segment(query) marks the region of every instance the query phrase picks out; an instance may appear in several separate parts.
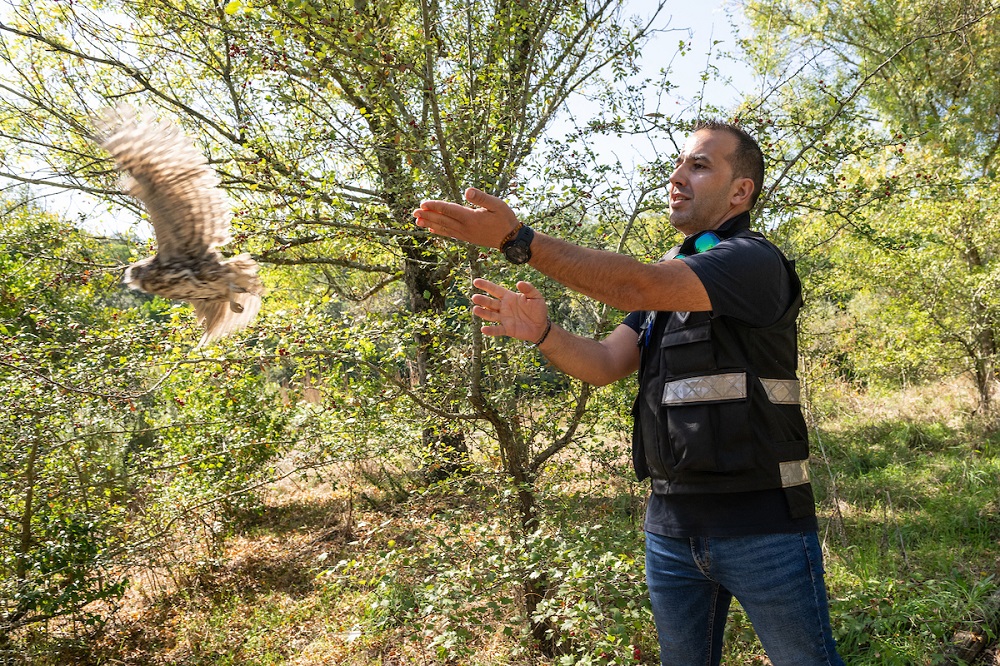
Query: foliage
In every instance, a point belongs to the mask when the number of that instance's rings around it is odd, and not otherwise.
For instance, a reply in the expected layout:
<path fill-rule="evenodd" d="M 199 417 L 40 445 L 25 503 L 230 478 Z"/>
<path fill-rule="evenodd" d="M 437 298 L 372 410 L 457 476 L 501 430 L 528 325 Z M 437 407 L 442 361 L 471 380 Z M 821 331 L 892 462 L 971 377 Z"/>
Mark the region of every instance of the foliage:
<path fill-rule="evenodd" d="M 958 631 L 974 627 L 987 613 L 988 598 L 998 589 L 994 569 L 984 558 L 1000 533 L 1000 506 L 993 481 L 999 472 L 995 437 L 982 417 L 970 417 L 970 408 L 957 418 L 958 405 L 975 403 L 974 387 L 956 388 L 933 383 L 885 395 L 837 394 L 836 400 L 852 400 L 859 408 L 825 420 L 816 437 L 828 457 L 829 474 L 820 489 L 829 546 L 827 566 L 834 634 L 848 663 L 877 664 L 944 663 L 945 647 Z M 815 397 L 821 404 L 835 395 L 824 390 Z"/>
<path fill-rule="evenodd" d="M 403 545 L 395 539 L 376 561 L 342 560 L 325 574 L 335 589 L 325 589 L 324 594 L 351 594 L 360 608 L 358 630 L 366 634 L 394 633 L 407 643 L 421 644 L 441 660 L 468 659 L 482 648 L 483 632 L 496 631 L 512 643 L 532 641 L 517 600 L 524 577 L 558 580 L 547 599 L 535 611 L 554 628 L 562 662 L 636 663 L 635 654 L 652 652 L 647 629 L 650 619 L 648 602 L 644 602 L 641 561 L 636 561 L 638 534 L 603 525 L 529 536 L 524 539 L 511 538 L 507 529 L 495 519 L 470 526 L 467 511 L 438 513 L 433 537 L 427 542 Z"/>
<path fill-rule="evenodd" d="M 201 353 L 190 350 L 195 324 L 188 308 L 111 287 L 122 265 L 152 250 L 146 242 L 94 240 L 20 199 L 9 203 L 0 250 L 1 401 L 0 632 L 8 640 L 46 641 L 40 622 L 65 615 L 88 621 L 112 617 L 131 574 L 161 568 L 177 576 L 181 592 L 165 598 L 208 622 L 188 625 L 196 657 L 208 663 L 289 656 L 294 647 L 262 639 L 258 624 L 288 633 L 296 618 L 347 617 L 328 640 L 338 654 L 362 663 L 376 652 L 442 661 L 474 660 L 485 648 L 514 664 L 535 661 L 538 648 L 562 663 L 623 663 L 656 659 L 642 587 L 635 488 L 589 507 L 600 483 L 618 486 L 629 473 L 626 447 L 630 388 L 625 382 L 600 392 L 564 379 L 519 343 L 483 339 L 468 312 L 468 283 L 479 275 L 507 284 L 524 277 L 539 285 L 561 323 L 585 335 L 602 335 L 621 317 L 486 253 L 431 238 L 408 223 L 408 212 L 426 195 L 458 200 L 466 183 L 509 197 L 527 223 L 574 241 L 654 260 L 673 242 L 661 197 L 673 155 L 660 154 L 633 171 L 593 147 L 595 136 L 637 136 L 674 148 L 691 118 L 659 112 L 671 88 L 666 69 L 655 83 L 629 81 L 651 24 L 629 21 L 614 2 L 323 0 L 200 2 L 6 2 L 0 22 L 0 177 L 91 194 L 116 215 L 142 217 L 89 139 L 90 114 L 113 101 L 126 100 L 176 120 L 210 157 L 237 209 L 232 251 L 250 251 L 263 263 L 270 288 L 263 317 L 247 333 Z M 837 405 L 812 398 L 810 409 L 834 419 L 859 402 L 837 378 L 875 389 L 865 399 L 963 371 L 975 376 L 981 408 L 990 405 L 996 349 L 994 185 L 996 100 L 980 78 L 995 67 L 993 13 L 976 5 L 908 5 L 912 20 L 888 1 L 834 5 L 796 0 L 746 4 L 756 31 L 744 46 L 762 77 L 761 94 L 732 111 L 764 143 L 771 173 L 756 220 L 797 260 L 809 297 L 802 338 L 811 399 L 820 379 L 843 393 Z M 996 442 L 949 421 L 875 420 L 865 424 L 823 421 L 816 432 L 830 450 L 830 478 L 818 483 L 826 529 L 841 542 L 828 556 L 836 633 L 852 663 L 912 663 L 929 657 L 995 586 L 983 563 L 995 536 Z M 331 544 L 297 581 L 320 594 L 301 602 L 247 588 L 198 596 L 226 565 L 226 544 L 267 510 L 258 491 L 276 477 L 305 480 L 320 474 L 349 509 Z M 558 110 L 586 86 L 602 102 L 597 116 L 558 138 L 547 133 Z M 726 649 L 737 664 L 760 656 L 744 617 L 736 610 Z M 591 467 L 587 493 L 579 491 L 582 459 Z M 430 483 L 460 470 L 469 480 Z"/>
<path fill-rule="evenodd" d="M 130 361 L 125 344 L 104 337 L 100 331 L 103 315 L 100 302 L 109 280 L 100 264 L 100 250 L 86 238 L 21 201 L 9 204 L 0 242 L 3 311 L 0 326 L 5 342 L 2 362 L 2 456 L 0 557 L 3 585 L 2 627 L 4 631 L 37 617 L 52 617 L 81 608 L 90 600 L 120 596 L 123 579 L 101 575 L 122 543 L 119 532 L 124 499 L 115 484 L 114 455 L 129 439 L 111 434 L 121 428 L 123 399 L 108 401 L 108 394 L 128 395 L 131 382 L 119 372 L 106 373 L 100 361 L 112 355 L 117 361 L 110 367 L 121 368 Z M 78 390 L 82 379 L 90 379 L 87 390 Z"/>
<path fill-rule="evenodd" d="M 248 409 L 265 395 L 260 375 L 240 363 L 190 358 L 175 345 L 181 313 L 158 302 L 130 296 L 114 283 L 120 274 L 117 258 L 128 255 L 121 243 L 98 242 L 23 201 L 9 206 L 0 243 L 3 309 L 0 324 L 6 347 L 0 360 L 2 392 L 0 515 L 1 633 L 67 614 L 81 614 L 86 621 L 99 617 L 93 601 L 119 599 L 127 583 L 131 566 L 144 562 L 174 524 L 204 524 L 247 505 L 243 498 L 250 480 L 280 452 L 283 412 Z"/>
<path fill-rule="evenodd" d="M 136 203 L 119 194 L 109 162 L 90 142 L 90 116 L 108 104 L 132 103 L 174 120 L 209 155 L 237 209 L 233 242 L 225 251 L 250 251 L 262 264 L 278 268 L 265 309 L 276 313 L 229 358 L 179 365 L 149 398 L 175 420 L 150 422 L 170 445 L 201 462 L 223 497 L 242 496 L 243 479 L 228 480 L 233 446 L 255 460 L 269 460 L 291 443 L 264 443 L 261 433 L 282 424 L 245 411 L 244 401 L 219 399 L 219 388 L 270 397 L 276 381 L 291 403 L 308 394 L 311 401 L 289 409 L 302 434 L 294 444 L 302 465 L 354 460 L 392 450 L 412 464 L 423 460 L 430 479 L 468 467 L 470 446 L 489 448 L 484 457 L 518 488 L 521 527 L 531 533 L 538 525 L 532 483 L 548 460 L 577 437 L 588 416 L 589 387 L 562 384 L 536 356 L 515 353 L 511 343 L 485 343 L 468 311 L 468 283 L 479 274 L 507 283 L 517 272 L 475 250 L 432 239 L 413 225 L 409 214 L 425 196 L 459 200 L 465 183 L 513 197 L 538 142 L 569 97 L 608 71 L 613 79 L 631 73 L 651 24 L 628 19 L 617 2 L 503 0 L 496 3 L 322 0 L 205 2 L 201 1 L 7 2 L 0 24 L 0 57 L 4 61 L 2 115 L 0 175 L 18 182 L 72 189 L 95 196 L 117 214 L 141 215 Z M 602 313 L 571 314 L 583 332 L 598 334 L 608 325 Z M 205 414 L 205 436 L 196 437 L 173 425 L 196 413 Z M 554 198 L 554 205 L 572 207 L 591 193 L 578 185 Z M 246 387 L 230 385 L 240 369 L 255 377 Z M 146 309 L 154 319 L 166 316 L 165 303 Z M 600 242 L 625 242 L 604 228 Z M 524 402 L 541 405 L 528 413 L 519 408 Z M 242 418 L 244 430 L 227 422 Z"/>
<path fill-rule="evenodd" d="M 837 639 L 841 653 L 855 656 L 850 663 L 880 665 L 900 665 L 918 663 L 939 664 L 946 663 L 938 645 L 949 643 L 957 627 L 973 625 L 979 608 L 996 586 L 992 577 L 970 583 L 965 580 L 934 579 L 926 580 L 919 576 L 912 580 L 836 580 L 840 571 L 831 576 L 834 585 L 842 584 L 847 594 L 833 603 L 831 611 L 832 620 L 838 628 Z"/>
<path fill-rule="evenodd" d="M 141 618 L 141 632 L 125 623 L 107 626 L 104 640 L 89 645 L 90 658 L 141 663 L 156 659 L 210 663 L 337 663 L 345 666 L 383 661 L 486 664 L 656 663 L 657 648 L 642 576 L 641 486 L 617 473 L 628 463 L 625 442 L 618 439 L 561 457 L 539 481 L 540 499 L 549 518 L 541 531 L 523 538 L 510 530 L 518 499 L 503 480 L 483 473 L 412 492 L 404 502 L 369 482 L 380 463 L 369 460 L 337 465 L 327 474 L 290 477 L 270 496 L 265 511 L 228 536 L 175 587 L 145 590 L 148 599 L 129 610 Z M 939 664 L 955 632 L 975 625 L 995 591 L 995 543 L 1000 533 L 996 487 L 998 440 L 979 417 L 969 417 L 976 392 L 971 385 L 945 391 L 937 384 L 886 395 L 854 393 L 845 385 L 816 394 L 815 401 L 850 402 L 854 408 L 824 419 L 814 433 L 824 457 L 817 461 L 816 486 L 834 633 L 847 664 Z M 554 582 L 539 608 L 557 633 L 559 650 L 550 658 L 539 657 L 520 602 L 522 577 L 544 576 Z M 756 663 L 764 654 L 743 611 L 733 606 L 725 640 L 726 663 Z M 817 412 L 833 414 L 832 408 L 817 404 Z"/>
<path fill-rule="evenodd" d="M 13 4 L 2 26 L 12 84 L 24 92 L 4 102 L 9 125 L 8 164 L 46 164 L 36 179 L 6 168 L 6 177 L 75 187 L 131 208 L 112 189 L 106 165 L 86 141 L 87 114 L 115 99 L 164 109 L 205 146 L 239 208 L 233 250 L 250 250 L 261 262 L 299 268 L 305 276 L 292 280 L 300 294 L 313 301 L 335 296 L 341 303 L 363 303 L 351 313 L 382 316 L 378 331 L 407 357 L 407 379 L 428 395 L 404 407 L 436 423 L 422 432 L 423 445 L 440 458 L 440 446 L 464 449 L 471 422 L 494 430 L 508 474 L 524 487 L 549 455 L 572 439 L 589 394 L 578 387 L 564 418 L 547 419 L 547 423 L 568 423 L 564 431 L 536 444 L 539 426 L 518 420 L 512 388 L 540 370 L 494 362 L 466 308 L 469 279 L 482 274 L 504 282 L 514 276 L 506 266 L 468 249 L 433 240 L 406 220 L 421 198 L 434 195 L 458 200 L 466 183 L 511 196 L 537 142 L 567 99 L 607 70 L 616 78 L 631 72 L 651 25 L 628 19 L 616 2 L 470 2 L 230 2 L 225 4 L 149 2 L 105 3 L 95 0 L 71 5 L 57 2 Z M 577 188 L 556 204 L 571 205 L 586 194 Z M 530 497 L 526 494 L 523 521 L 534 521 Z M 338 354 L 322 342 L 310 354 Z M 361 324 L 356 333 L 375 332 Z"/>
<path fill-rule="evenodd" d="M 828 359 L 851 356 L 844 375 L 896 386 L 963 372 L 977 378 L 984 399 L 988 398 L 993 356 L 990 343 L 997 312 L 994 294 L 995 271 L 992 247 L 997 244 L 995 225 L 988 224 L 990 203 L 995 200 L 995 188 L 991 182 L 962 188 L 969 196 L 957 201 L 934 194 L 945 188 L 928 188 L 928 196 L 874 205 L 854 219 L 858 223 L 878 228 L 877 234 L 893 239 L 893 245 L 877 243 L 856 233 L 844 233 L 823 243 L 827 268 L 808 277 L 812 280 L 820 278 L 812 290 L 813 298 L 830 303 L 827 310 L 821 309 L 815 314 L 839 330 L 839 347 L 853 352 L 825 354 Z M 795 242 L 806 241 L 803 233 Z"/>
<path fill-rule="evenodd" d="M 996 95 L 976 82 L 995 57 L 995 14 L 986 5 L 884 2 L 827 4 L 796 0 L 748 3 L 747 14 L 757 32 L 745 44 L 758 69 L 774 84 L 761 99 L 748 101 L 744 111 L 764 121 L 768 147 L 777 151 L 775 193 L 777 236 L 799 262 L 822 334 L 806 341 L 823 360 L 838 366 L 842 375 L 859 381 L 893 385 L 965 371 L 977 379 L 981 410 L 991 409 L 997 348 L 993 301 L 995 225 L 989 223 L 997 200 L 992 175 L 997 135 L 990 109 Z M 828 341 L 839 347 L 827 354 Z"/>

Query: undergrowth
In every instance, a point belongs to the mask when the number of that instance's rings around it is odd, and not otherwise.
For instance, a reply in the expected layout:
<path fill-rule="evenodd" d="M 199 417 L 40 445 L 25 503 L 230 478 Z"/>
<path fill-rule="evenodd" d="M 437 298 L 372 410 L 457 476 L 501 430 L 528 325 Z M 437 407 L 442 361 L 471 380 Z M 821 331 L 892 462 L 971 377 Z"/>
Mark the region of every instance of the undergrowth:
<path fill-rule="evenodd" d="M 217 544 L 211 558 L 197 551 L 175 561 L 170 585 L 134 585 L 129 602 L 97 629 L 47 625 L 20 639 L 24 657 L 15 664 L 335 664 L 353 666 L 376 664 L 658 664 L 656 640 L 643 577 L 643 487 L 629 479 L 626 444 L 614 441 L 566 456 L 538 482 L 541 529 L 525 537 L 514 530 L 513 490 L 488 473 L 423 487 L 401 472 L 389 493 L 372 484 L 359 492 L 358 480 L 330 485 L 313 476 L 273 488 L 260 512 Z M 986 600 L 997 591 L 1000 561 L 1000 437 L 983 418 L 954 418 L 954 410 L 923 408 L 908 413 L 899 394 L 890 410 L 879 400 L 862 409 L 827 411 L 813 433 L 813 467 L 835 636 L 845 661 L 853 666 L 940 664 L 953 634 L 980 621 Z M 735 603 L 726 631 L 725 664 L 768 663 L 745 615 Z M 550 629 L 546 646 L 531 635 L 522 597 L 525 579 L 541 580 L 549 591 L 531 618 Z"/>

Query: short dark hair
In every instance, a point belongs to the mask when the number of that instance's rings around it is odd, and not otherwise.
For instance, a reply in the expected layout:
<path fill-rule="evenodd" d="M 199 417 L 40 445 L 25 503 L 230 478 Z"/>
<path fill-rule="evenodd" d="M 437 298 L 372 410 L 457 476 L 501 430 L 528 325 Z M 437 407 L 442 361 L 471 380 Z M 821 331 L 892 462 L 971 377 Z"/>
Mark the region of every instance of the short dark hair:
<path fill-rule="evenodd" d="M 735 151 L 729 158 L 730 165 L 733 171 L 734 178 L 749 178 L 753 181 L 754 189 L 750 204 L 751 208 L 755 205 L 762 191 L 764 175 L 764 161 L 762 152 L 756 140 L 740 127 L 732 123 L 713 119 L 698 121 L 693 129 L 694 133 L 701 130 L 724 131 L 735 137 L 738 143 Z"/>

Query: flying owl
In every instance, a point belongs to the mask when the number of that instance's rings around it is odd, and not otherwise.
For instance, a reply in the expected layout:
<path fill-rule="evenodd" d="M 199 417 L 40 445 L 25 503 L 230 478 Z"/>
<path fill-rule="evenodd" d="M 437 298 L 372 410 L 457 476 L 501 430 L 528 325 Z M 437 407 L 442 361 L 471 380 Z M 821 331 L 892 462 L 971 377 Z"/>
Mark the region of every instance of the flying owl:
<path fill-rule="evenodd" d="M 209 166 L 204 155 L 172 123 L 155 120 L 123 106 L 106 112 L 96 122 L 98 143 L 115 158 L 118 168 L 128 174 L 122 188 L 144 204 L 155 232 L 158 253 L 131 265 L 125 271 L 123 282 L 131 288 L 170 299 L 184 300 L 191 303 L 204 330 L 199 346 L 246 327 L 259 312 L 264 288 L 257 274 L 258 266 L 249 254 L 241 254 L 225 260 L 217 248 L 229 242 L 231 211 L 217 175 Z"/>

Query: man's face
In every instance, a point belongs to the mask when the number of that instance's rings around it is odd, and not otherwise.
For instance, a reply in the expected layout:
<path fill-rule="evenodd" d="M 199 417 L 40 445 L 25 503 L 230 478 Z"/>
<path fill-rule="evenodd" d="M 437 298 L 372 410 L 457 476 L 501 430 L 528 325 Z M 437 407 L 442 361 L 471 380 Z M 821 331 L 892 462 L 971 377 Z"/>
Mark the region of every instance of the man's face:
<path fill-rule="evenodd" d="M 739 194 L 740 185 L 745 187 L 747 179 L 734 179 L 729 157 L 737 148 L 737 139 L 726 131 L 700 130 L 689 136 L 670 176 L 669 187 L 670 223 L 687 236 L 708 229 L 715 229 L 732 216 L 750 208 Z"/>

